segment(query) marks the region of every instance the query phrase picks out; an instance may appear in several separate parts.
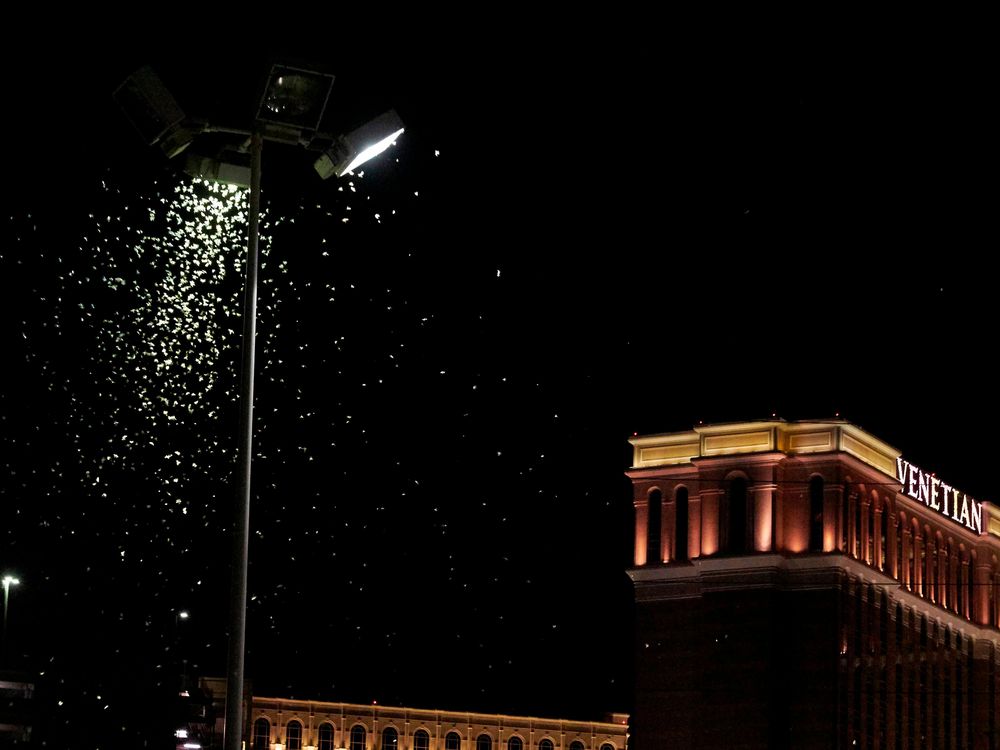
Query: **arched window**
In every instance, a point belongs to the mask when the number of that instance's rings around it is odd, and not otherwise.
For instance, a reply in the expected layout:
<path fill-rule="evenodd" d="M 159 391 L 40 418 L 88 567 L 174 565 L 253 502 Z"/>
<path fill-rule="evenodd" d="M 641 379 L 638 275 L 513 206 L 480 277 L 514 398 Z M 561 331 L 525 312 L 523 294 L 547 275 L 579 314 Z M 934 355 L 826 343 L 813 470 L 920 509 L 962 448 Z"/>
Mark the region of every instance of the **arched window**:
<path fill-rule="evenodd" d="M 662 493 L 658 490 L 653 490 L 648 497 L 647 555 L 647 563 L 662 563 L 661 539 Z"/>
<path fill-rule="evenodd" d="M 520 737 L 515 736 L 511 736 L 507 742 L 507 750 L 523 750 L 523 742 Z"/>
<path fill-rule="evenodd" d="M 386 727 L 382 732 L 382 737 L 381 750 L 398 750 L 398 733 L 396 729 L 392 727 Z"/>
<path fill-rule="evenodd" d="M 365 750 L 366 738 L 366 731 L 364 726 L 360 725 L 356 725 L 351 729 L 350 736 L 350 750 Z"/>
<path fill-rule="evenodd" d="M 538 750 L 554 750 L 554 746 L 552 740 L 546 738 L 541 740 L 538 745 Z"/>
<path fill-rule="evenodd" d="M 688 548 L 689 519 L 688 512 L 688 491 L 686 487 L 681 487 L 677 489 L 675 496 L 676 500 L 676 536 L 673 559 L 684 561 L 688 559 L 689 555 Z"/>
<path fill-rule="evenodd" d="M 302 724 L 296 720 L 291 720 L 286 727 L 286 740 L 285 744 L 286 750 L 302 750 Z"/>
<path fill-rule="evenodd" d="M 445 750 L 460 750 L 461 742 L 461 738 L 457 732 L 450 732 L 446 735 L 445 742 Z"/>
<path fill-rule="evenodd" d="M 477 737 L 476 744 L 476 750 L 492 750 L 492 740 L 490 736 L 486 734 L 482 734 Z"/>
<path fill-rule="evenodd" d="M 334 727 L 329 723 L 324 723 L 320 725 L 318 732 L 318 750 L 335 750 L 334 745 Z"/>
<path fill-rule="evenodd" d="M 722 550 L 735 554 L 745 553 L 747 546 L 747 484 L 745 479 L 735 478 L 730 481 L 729 490 L 726 500 L 724 529 L 726 533 L 726 538 L 722 546 Z"/>
<path fill-rule="evenodd" d="M 603 745 L 602 743 L 600 750 L 615 750 L 614 746 L 612 744 L 608 743 L 604 743 Z"/>
<path fill-rule="evenodd" d="M 570 745 L 569 750 L 584 750 L 584 746 L 581 741 L 575 740 Z"/>
<path fill-rule="evenodd" d="M 823 520 L 824 480 L 819 476 L 814 476 L 809 482 L 810 514 L 809 551 L 823 552 Z"/>
<path fill-rule="evenodd" d="M 429 740 L 429 733 L 422 729 L 417 731 L 414 735 L 413 750 L 429 750 L 430 745 Z"/>
<path fill-rule="evenodd" d="M 268 720 L 264 718 L 258 718 L 253 725 L 252 741 L 251 746 L 253 750 L 269 750 L 270 742 L 270 724 Z"/>

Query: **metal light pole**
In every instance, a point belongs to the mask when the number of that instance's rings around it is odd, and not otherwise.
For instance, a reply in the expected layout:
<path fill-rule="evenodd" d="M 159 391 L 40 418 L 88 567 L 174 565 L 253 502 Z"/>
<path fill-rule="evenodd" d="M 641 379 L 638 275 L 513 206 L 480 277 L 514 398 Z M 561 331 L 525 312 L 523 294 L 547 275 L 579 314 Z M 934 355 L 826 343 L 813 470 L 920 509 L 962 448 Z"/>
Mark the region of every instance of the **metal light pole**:
<path fill-rule="evenodd" d="M 243 351 L 240 399 L 241 403 L 240 415 L 238 473 L 240 484 L 233 538 L 231 600 L 227 676 L 226 716 L 224 727 L 224 750 L 240 750 L 243 694 L 250 498 L 251 492 L 252 424 L 253 409 L 259 225 L 261 163 L 263 137 L 256 129 L 251 137 L 251 180 L 249 200 L 249 225 L 244 296 L 242 345 Z"/>

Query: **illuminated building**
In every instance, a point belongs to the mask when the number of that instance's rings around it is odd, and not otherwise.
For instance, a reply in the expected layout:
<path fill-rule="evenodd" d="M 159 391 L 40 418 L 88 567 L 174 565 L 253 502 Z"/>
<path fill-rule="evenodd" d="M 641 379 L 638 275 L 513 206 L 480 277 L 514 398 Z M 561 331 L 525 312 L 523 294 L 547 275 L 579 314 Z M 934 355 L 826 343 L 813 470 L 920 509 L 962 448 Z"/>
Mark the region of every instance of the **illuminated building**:
<path fill-rule="evenodd" d="M 625 750 L 628 731 L 628 714 L 610 714 L 604 722 L 594 722 L 506 715 L 275 698 L 253 695 L 248 691 L 246 695 L 252 706 L 244 732 L 248 750 L 452 750 Z M 203 691 L 222 701 L 225 695 L 225 679 L 202 679 L 199 684 Z M 216 709 L 217 725 L 213 731 L 214 736 L 221 736 L 224 712 Z"/>
<path fill-rule="evenodd" d="M 633 438 L 633 465 L 627 473 L 634 487 L 635 533 L 633 579 L 637 614 L 636 698 L 631 728 L 636 748 L 776 748 L 983 749 L 1000 747 L 1000 507 L 973 499 L 936 476 L 906 462 L 897 450 L 845 421 L 791 422 L 777 420 L 696 427 L 690 431 Z"/>

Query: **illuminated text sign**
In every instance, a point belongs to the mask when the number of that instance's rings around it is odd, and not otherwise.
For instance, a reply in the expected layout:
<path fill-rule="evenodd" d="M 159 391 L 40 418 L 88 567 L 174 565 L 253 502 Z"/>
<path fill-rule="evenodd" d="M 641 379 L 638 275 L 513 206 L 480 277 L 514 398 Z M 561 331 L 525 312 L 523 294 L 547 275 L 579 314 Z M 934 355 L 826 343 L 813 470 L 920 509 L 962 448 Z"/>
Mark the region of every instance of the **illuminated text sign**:
<path fill-rule="evenodd" d="M 940 480 L 936 476 L 926 473 L 901 458 L 897 458 L 897 476 L 903 486 L 902 490 L 905 494 L 978 534 L 982 534 L 982 505 L 970 497 Z"/>

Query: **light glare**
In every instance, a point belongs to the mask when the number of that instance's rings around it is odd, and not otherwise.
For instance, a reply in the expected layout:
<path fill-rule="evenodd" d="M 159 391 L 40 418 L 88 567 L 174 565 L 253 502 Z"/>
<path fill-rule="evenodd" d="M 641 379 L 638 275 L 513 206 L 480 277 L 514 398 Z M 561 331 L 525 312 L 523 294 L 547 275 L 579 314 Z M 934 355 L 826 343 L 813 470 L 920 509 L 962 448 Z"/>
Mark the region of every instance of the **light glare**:
<path fill-rule="evenodd" d="M 357 167 L 385 151 L 402 133 L 404 129 L 400 129 L 378 142 L 362 150 L 348 166 L 344 170 L 345 174 L 351 172 Z"/>

